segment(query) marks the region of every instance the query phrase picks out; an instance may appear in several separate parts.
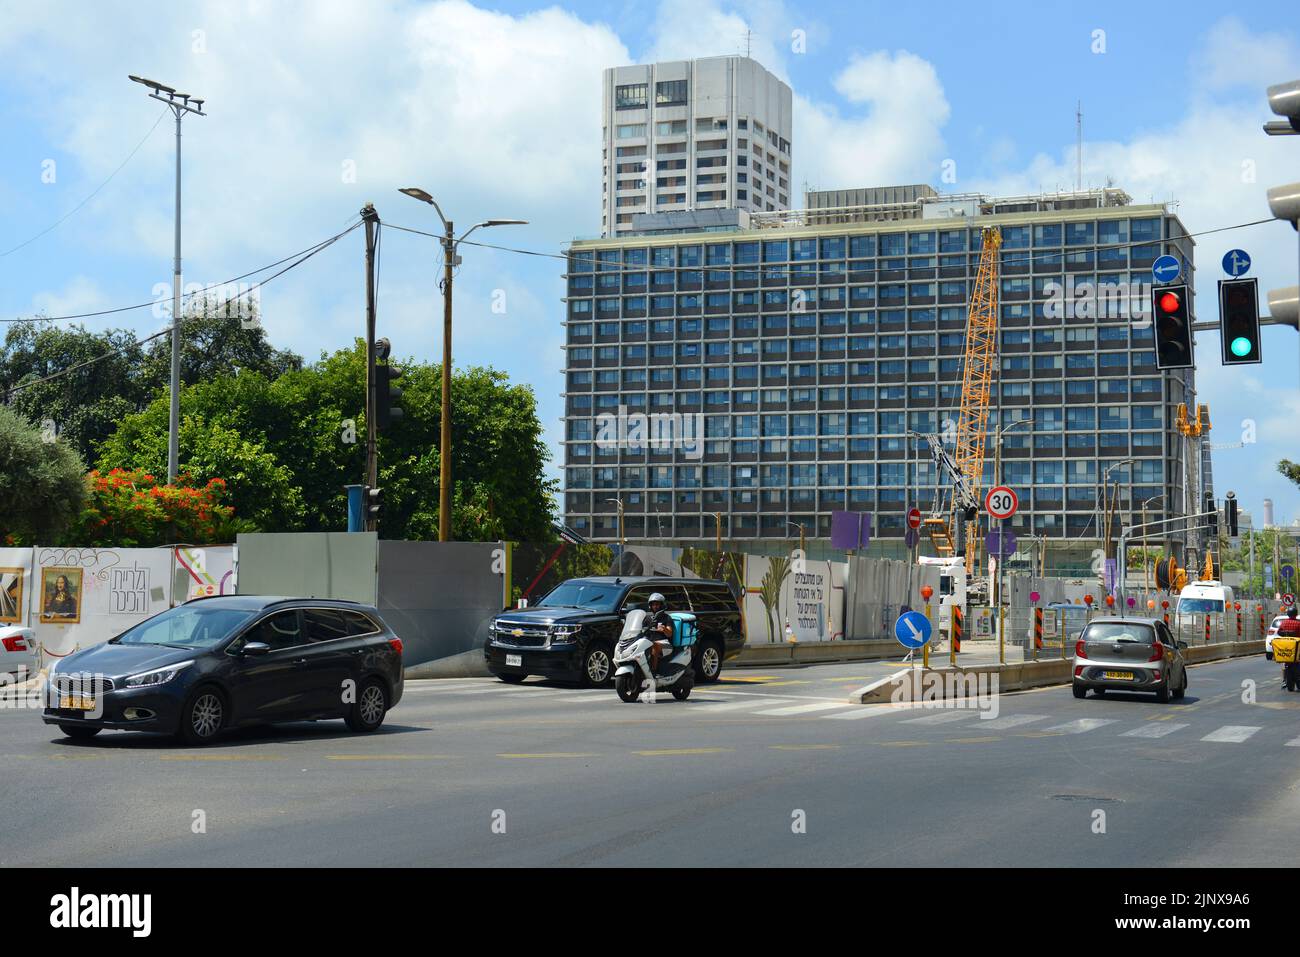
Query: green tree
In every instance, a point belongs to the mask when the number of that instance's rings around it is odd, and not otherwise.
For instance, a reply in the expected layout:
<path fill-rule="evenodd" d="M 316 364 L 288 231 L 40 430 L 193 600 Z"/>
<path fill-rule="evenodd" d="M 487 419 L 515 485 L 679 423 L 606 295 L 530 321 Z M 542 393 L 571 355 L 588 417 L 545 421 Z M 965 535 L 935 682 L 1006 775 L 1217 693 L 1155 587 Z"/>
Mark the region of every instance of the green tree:
<path fill-rule="evenodd" d="M 85 501 L 84 465 L 77 453 L 61 440 L 52 440 L 21 416 L 0 405 L 0 504 L 0 541 L 12 544 L 58 544 L 78 517 Z"/>
<path fill-rule="evenodd" d="M 1300 487 L 1300 463 L 1295 463 L 1283 458 L 1278 464 L 1278 471 L 1295 484 Z"/>
<path fill-rule="evenodd" d="M 96 445 L 108 436 L 122 418 L 141 409 L 149 394 L 137 375 L 144 354 L 133 333 L 123 330 L 92 332 L 79 325 L 62 328 L 31 320 L 11 325 L 0 348 L 0 395 L 7 395 L 15 411 L 36 423 L 52 423 L 57 433 L 85 461 L 93 461 Z M 47 382 L 36 381 L 71 369 L 89 360 L 99 360 Z"/>

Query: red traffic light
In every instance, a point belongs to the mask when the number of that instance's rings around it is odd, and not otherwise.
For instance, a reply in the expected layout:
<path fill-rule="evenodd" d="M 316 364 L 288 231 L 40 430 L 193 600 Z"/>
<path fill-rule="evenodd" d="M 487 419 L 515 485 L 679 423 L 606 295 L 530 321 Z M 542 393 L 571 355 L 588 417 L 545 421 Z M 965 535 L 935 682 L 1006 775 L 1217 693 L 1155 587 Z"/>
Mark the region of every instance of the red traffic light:
<path fill-rule="evenodd" d="M 1159 306 L 1163 313 L 1170 314 L 1177 312 L 1181 305 L 1181 301 L 1178 295 L 1172 292 L 1163 292 L 1159 298 Z"/>

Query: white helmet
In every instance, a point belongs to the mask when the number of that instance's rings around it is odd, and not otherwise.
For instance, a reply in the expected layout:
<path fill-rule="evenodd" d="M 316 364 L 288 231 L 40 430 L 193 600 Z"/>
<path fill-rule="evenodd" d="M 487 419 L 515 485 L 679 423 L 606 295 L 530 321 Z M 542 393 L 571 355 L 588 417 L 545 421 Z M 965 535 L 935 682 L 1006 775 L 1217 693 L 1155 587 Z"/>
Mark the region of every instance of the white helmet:
<path fill-rule="evenodd" d="M 661 593 L 655 592 L 650 595 L 647 602 L 647 606 L 655 604 L 656 602 L 662 605 L 666 604 L 666 601 L 664 597 Z"/>

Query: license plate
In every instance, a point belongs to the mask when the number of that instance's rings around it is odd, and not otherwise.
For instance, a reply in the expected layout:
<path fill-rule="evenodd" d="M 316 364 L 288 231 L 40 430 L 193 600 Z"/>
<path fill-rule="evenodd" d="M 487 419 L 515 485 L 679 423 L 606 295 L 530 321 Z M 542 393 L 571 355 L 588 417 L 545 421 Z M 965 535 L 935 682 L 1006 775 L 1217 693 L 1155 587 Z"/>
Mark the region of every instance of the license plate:
<path fill-rule="evenodd" d="M 59 702 L 59 708 L 62 710 L 71 710 L 92 711 L 96 709 L 96 699 L 92 696 L 65 695 L 60 697 Z"/>
<path fill-rule="evenodd" d="M 1135 675 L 1131 672 L 1123 671 L 1106 671 L 1102 674 L 1104 679 L 1112 680 L 1133 680 Z"/>
<path fill-rule="evenodd" d="M 507 654 L 505 658 L 506 664 L 507 666 L 518 667 L 522 667 L 522 655 L 517 655 Z"/>

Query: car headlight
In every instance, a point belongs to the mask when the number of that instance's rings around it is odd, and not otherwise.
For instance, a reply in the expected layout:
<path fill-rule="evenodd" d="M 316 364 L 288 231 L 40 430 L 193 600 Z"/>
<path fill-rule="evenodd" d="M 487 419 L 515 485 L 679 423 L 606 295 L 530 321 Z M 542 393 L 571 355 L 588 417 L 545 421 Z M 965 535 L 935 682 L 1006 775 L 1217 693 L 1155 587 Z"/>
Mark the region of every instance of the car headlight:
<path fill-rule="evenodd" d="M 123 685 L 129 688 L 148 687 L 164 684 L 172 680 L 184 669 L 193 664 L 193 660 L 189 660 L 130 676 L 124 680 Z"/>
<path fill-rule="evenodd" d="M 581 629 L 582 625 L 561 625 L 551 627 L 551 643 L 564 643 L 574 641 L 577 634 Z"/>

